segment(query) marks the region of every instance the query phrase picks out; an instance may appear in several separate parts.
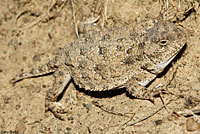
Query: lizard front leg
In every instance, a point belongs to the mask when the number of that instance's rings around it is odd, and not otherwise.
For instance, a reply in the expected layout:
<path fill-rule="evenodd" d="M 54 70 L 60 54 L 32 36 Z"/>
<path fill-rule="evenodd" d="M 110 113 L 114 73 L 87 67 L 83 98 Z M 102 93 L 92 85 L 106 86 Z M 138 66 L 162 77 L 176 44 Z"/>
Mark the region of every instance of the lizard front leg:
<path fill-rule="evenodd" d="M 149 72 L 145 70 L 142 70 L 141 68 L 140 73 L 139 73 L 135 75 L 125 84 L 126 88 L 127 91 L 133 96 L 137 98 L 151 100 L 153 100 L 153 97 L 152 90 L 148 90 L 146 87 L 148 84 L 156 78 L 156 75 Z"/>

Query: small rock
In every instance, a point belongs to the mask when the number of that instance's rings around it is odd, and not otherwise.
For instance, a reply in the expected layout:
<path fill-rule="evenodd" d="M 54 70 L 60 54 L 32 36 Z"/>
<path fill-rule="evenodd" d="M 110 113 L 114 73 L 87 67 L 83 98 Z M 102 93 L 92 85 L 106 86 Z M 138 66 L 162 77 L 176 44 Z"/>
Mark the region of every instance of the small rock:
<path fill-rule="evenodd" d="M 69 131 L 72 129 L 68 127 L 67 126 L 66 130 Z"/>
<path fill-rule="evenodd" d="M 200 124 L 199 124 L 192 118 L 190 118 L 186 120 L 186 130 L 190 132 L 196 131 L 196 130 L 200 129 Z"/>
<path fill-rule="evenodd" d="M 167 117 L 168 121 L 171 121 L 178 120 L 179 116 L 177 114 L 173 113 L 171 114 Z"/>
<path fill-rule="evenodd" d="M 27 59 L 28 58 L 24 56 L 23 59 L 23 61 L 26 61 Z"/>
<path fill-rule="evenodd" d="M 89 111 L 91 108 L 92 107 L 91 104 L 87 104 L 83 103 L 83 106 Z"/>
<path fill-rule="evenodd" d="M 5 104 L 9 104 L 11 99 L 10 97 L 6 97 L 5 96 L 4 101 Z"/>
<path fill-rule="evenodd" d="M 41 59 L 39 55 L 35 55 L 33 58 L 33 61 L 41 61 Z"/>
<path fill-rule="evenodd" d="M 16 39 L 12 39 L 8 42 L 8 46 L 16 46 L 17 43 L 18 45 L 18 41 Z"/>
<path fill-rule="evenodd" d="M 20 106 L 19 104 L 15 106 L 15 110 L 17 110 L 21 108 L 21 104 Z"/>
<path fill-rule="evenodd" d="M 157 125 L 161 125 L 162 124 L 162 120 L 156 120 L 155 123 Z"/>
<path fill-rule="evenodd" d="M 21 46 L 22 44 L 22 42 L 18 42 L 18 45 Z"/>
<path fill-rule="evenodd" d="M 66 118 L 69 120 L 73 120 L 75 119 L 71 116 L 71 117 Z"/>
<path fill-rule="evenodd" d="M 44 88 L 48 87 L 44 84 L 41 86 Z"/>
<path fill-rule="evenodd" d="M 114 106 L 112 106 L 111 109 L 111 111 L 114 111 Z"/>

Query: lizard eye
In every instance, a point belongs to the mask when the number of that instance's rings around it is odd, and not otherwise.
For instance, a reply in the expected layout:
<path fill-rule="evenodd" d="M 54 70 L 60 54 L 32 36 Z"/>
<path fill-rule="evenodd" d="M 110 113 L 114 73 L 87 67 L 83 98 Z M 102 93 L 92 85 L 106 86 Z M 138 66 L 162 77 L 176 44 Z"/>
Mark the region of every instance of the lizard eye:
<path fill-rule="evenodd" d="M 161 46 L 163 46 L 167 45 L 167 40 L 161 40 L 160 43 Z"/>

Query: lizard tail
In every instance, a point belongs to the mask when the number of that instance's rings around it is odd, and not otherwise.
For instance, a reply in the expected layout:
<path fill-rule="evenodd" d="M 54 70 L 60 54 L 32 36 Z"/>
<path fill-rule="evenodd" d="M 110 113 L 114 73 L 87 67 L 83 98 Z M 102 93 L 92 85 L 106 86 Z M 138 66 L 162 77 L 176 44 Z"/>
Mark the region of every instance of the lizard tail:
<path fill-rule="evenodd" d="M 37 77 L 45 75 L 52 73 L 56 71 L 56 67 L 51 65 L 51 63 L 48 63 L 48 64 L 40 66 L 39 68 L 35 69 L 33 69 L 30 71 L 22 73 L 19 75 L 18 75 L 12 79 L 10 81 L 11 84 L 14 84 L 24 79 L 30 78 Z"/>

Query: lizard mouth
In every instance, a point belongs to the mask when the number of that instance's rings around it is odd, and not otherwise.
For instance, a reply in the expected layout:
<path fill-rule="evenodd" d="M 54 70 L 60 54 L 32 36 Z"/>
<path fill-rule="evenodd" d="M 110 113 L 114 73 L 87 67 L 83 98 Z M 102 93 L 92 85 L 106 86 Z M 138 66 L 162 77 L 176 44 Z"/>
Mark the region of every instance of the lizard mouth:
<path fill-rule="evenodd" d="M 153 72 L 152 73 L 158 74 L 162 72 L 167 65 L 171 62 L 172 62 L 172 61 L 177 55 L 181 49 L 182 48 L 181 46 L 179 50 L 178 48 L 178 51 L 173 52 L 171 57 L 170 57 L 155 65 L 155 68 Z"/>
<path fill-rule="evenodd" d="M 155 72 L 160 73 L 161 73 L 166 66 L 174 59 L 177 54 L 176 52 L 173 56 L 166 60 L 156 65 L 157 71 Z"/>

